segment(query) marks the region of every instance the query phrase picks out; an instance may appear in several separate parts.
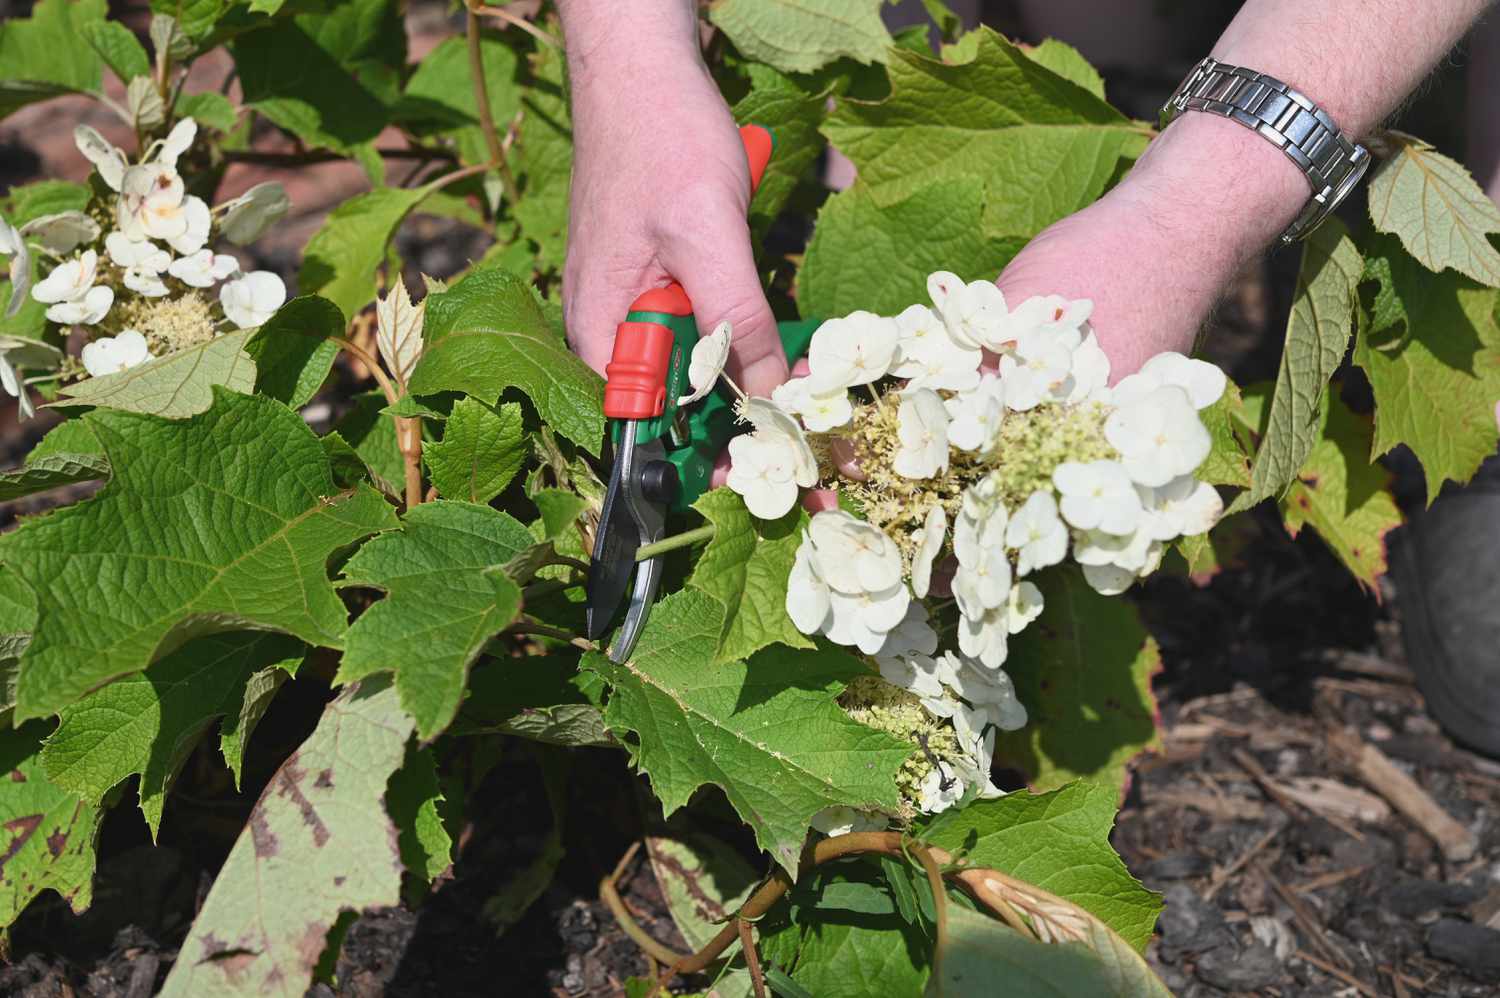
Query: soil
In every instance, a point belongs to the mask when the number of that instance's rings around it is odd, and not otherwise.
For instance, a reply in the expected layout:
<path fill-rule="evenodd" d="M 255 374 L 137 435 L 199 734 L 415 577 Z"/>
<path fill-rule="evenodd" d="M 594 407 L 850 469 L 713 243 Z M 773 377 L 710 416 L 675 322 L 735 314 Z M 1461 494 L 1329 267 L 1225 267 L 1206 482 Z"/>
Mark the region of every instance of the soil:
<path fill-rule="evenodd" d="M 1153 680 L 1162 720 L 1163 751 L 1139 760 L 1113 840 L 1133 873 L 1168 900 L 1148 959 L 1179 996 L 1488 995 L 1500 994 L 1500 933 L 1484 924 L 1500 924 L 1500 764 L 1455 746 L 1430 718 L 1404 660 L 1397 592 L 1387 578 L 1377 593 L 1364 592 L 1311 534 L 1292 541 L 1268 511 L 1251 515 L 1250 557 L 1200 585 L 1183 577 L 1159 577 L 1133 594 L 1163 650 L 1164 671 Z M 475 741 L 458 749 L 455 768 L 474 775 L 457 863 L 427 897 L 364 915 L 350 925 L 332 980 L 307 992 L 318 998 L 406 998 L 492 995 L 613 996 L 648 963 L 598 898 L 599 882 L 643 833 L 661 828 L 660 812 L 619 751 L 576 750 L 552 807 L 531 745 Z M 145 998 L 159 988 L 207 888 L 275 764 L 313 729 L 327 687 L 301 679 L 285 688 L 260 726 L 241 794 L 206 748 L 188 760 L 154 848 L 128 790 L 104 822 L 94 907 L 77 918 L 52 894 L 39 899 L 15 925 L 0 973 L 0 995 L 21 998 Z M 1241 382 L 1274 375 L 1279 336 L 1296 253 L 1281 253 L 1247 271 L 1216 318 L 1208 352 Z M 1472 859 L 1447 861 L 1424 826 L 1386 807 L 1329 742 L 1340 732 L 1375 746 L 1478 839 Z M 622 898 L 646 932 L 683 949 L 649 868 L 637 858 L 621 878 Z M 13 405 L 0 410 L 0 463 L 17 464 L 50 418 L 16 428 Z M 0 137 L 0 181 L 24 179 L 39 161 L 14 134 Z M 442 248 L 460 265 L 472 252 L 438 222 L 422 220 L 421 245 Z M 0 506 L 0 526 L 87 492 L 80 489 Z M 1392 464 L 1403 505 L 1421 504 L 1420 481 L 1399 458 Z M 544 888 L 522 889 L 550 868 L 557 845 L 566 857 Z M 736 841 L 731 814 L 714 831 Z M 558 842 L 552 842 L 554 808 L 563 814 Z M 422 264 L 431 274 L 453 269 L 436 260 Z M 708 800 L 710 821 L 723 799 Z"/>

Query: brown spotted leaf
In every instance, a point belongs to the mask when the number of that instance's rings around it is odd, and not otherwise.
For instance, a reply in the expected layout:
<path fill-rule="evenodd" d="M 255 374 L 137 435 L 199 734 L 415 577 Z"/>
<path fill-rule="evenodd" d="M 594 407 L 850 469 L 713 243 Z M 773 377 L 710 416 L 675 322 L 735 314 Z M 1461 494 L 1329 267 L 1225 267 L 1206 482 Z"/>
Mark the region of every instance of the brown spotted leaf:
<path fill-rule="evenodd" d="M 402 868 L 397 831 L 386 811 L 384 797 L 391 774 L 401 765 L 413 722 L 401 709 L 395 690 L 384 680 L 375 679 L 346 691 L 328 705 L 315 731 L 273 776 L 208 894 L 161 992 L 163 998 L 209 998 L 233 995 L 299 998 L 306 992 L 330 930 L 341 913 L 399 902 Z"/>

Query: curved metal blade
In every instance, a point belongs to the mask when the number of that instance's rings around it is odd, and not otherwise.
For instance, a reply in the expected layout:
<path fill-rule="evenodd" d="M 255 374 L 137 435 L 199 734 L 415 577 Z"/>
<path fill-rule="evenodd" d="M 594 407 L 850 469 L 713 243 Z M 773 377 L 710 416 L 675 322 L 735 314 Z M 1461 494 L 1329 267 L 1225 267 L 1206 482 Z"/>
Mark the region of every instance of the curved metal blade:
<path fill-rule="evenodd" d="M 665 457 L 665 447 L 659 439 L 642 444 L 635 443 L 635 422 L 625 423 L 591 561 L 585 625 L 590 639 L 601 637 L 613 619 L 634 571 L 635 585 L 626 619 L 611 651 L 613 661 L 626 660 L 647 620 L 660 583 L 661 559 L 650 559 L 637 565 L 635 560 L 638 547 L 662 539 L 665 523 L 666 506 L 647 500 L 642 492 L 640 470 Z"/>

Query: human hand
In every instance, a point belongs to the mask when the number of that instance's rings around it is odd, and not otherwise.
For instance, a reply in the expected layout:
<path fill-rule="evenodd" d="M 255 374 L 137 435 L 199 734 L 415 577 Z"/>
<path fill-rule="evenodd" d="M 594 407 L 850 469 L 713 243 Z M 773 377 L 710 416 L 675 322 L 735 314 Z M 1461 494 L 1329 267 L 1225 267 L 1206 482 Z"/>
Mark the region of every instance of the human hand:
<path fill-rule="evenodd" d="M 602 373 L 611 356 L 615 329 L 639 293 L 677 280 L 689 294 L 701 331 L 728 320 L 734 331 L 728 373 L 751 395 L 767 395 L 788 376 L 774 317 L 759 283 L 746 216 L 751 184 L 743 144 L 728 108 L 693 45 L 654 38 L 643 43 L 658 47 L 646 59 L 637 47 L 626 62 L 615 61 L 602 45 L 573 78 L 575 158 L 571 196 L 568 251 L 563 278 L 564 308 L 572 347 L 592 367 Z"/>

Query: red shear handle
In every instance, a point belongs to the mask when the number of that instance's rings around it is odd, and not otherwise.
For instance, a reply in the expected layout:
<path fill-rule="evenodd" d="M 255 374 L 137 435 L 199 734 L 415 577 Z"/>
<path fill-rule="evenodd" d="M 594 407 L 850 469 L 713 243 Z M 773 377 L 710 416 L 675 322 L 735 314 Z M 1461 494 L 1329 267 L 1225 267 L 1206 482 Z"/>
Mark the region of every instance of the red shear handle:
<path fill-rule="evenodd" d="M 628 320 L 618 325 L 611 361 L 607 366 L 603 411 L 606 418 L 642 420 L 660 416 L 666 406 L 665 390 L 676 333 L 666 325 L 657 322 Z M 654 313 L 674 317 L 690 317 L 693 311 L 691 303 L 682 287 L 675 283 L 645 292 L 632 303 L 630 313 Z M 758 188 L 773 151 L 775 139 L 767 129 L 756 125 L 744 125 L 739 130 L 746 153 L 750 175 L 752 196 Z"/>

